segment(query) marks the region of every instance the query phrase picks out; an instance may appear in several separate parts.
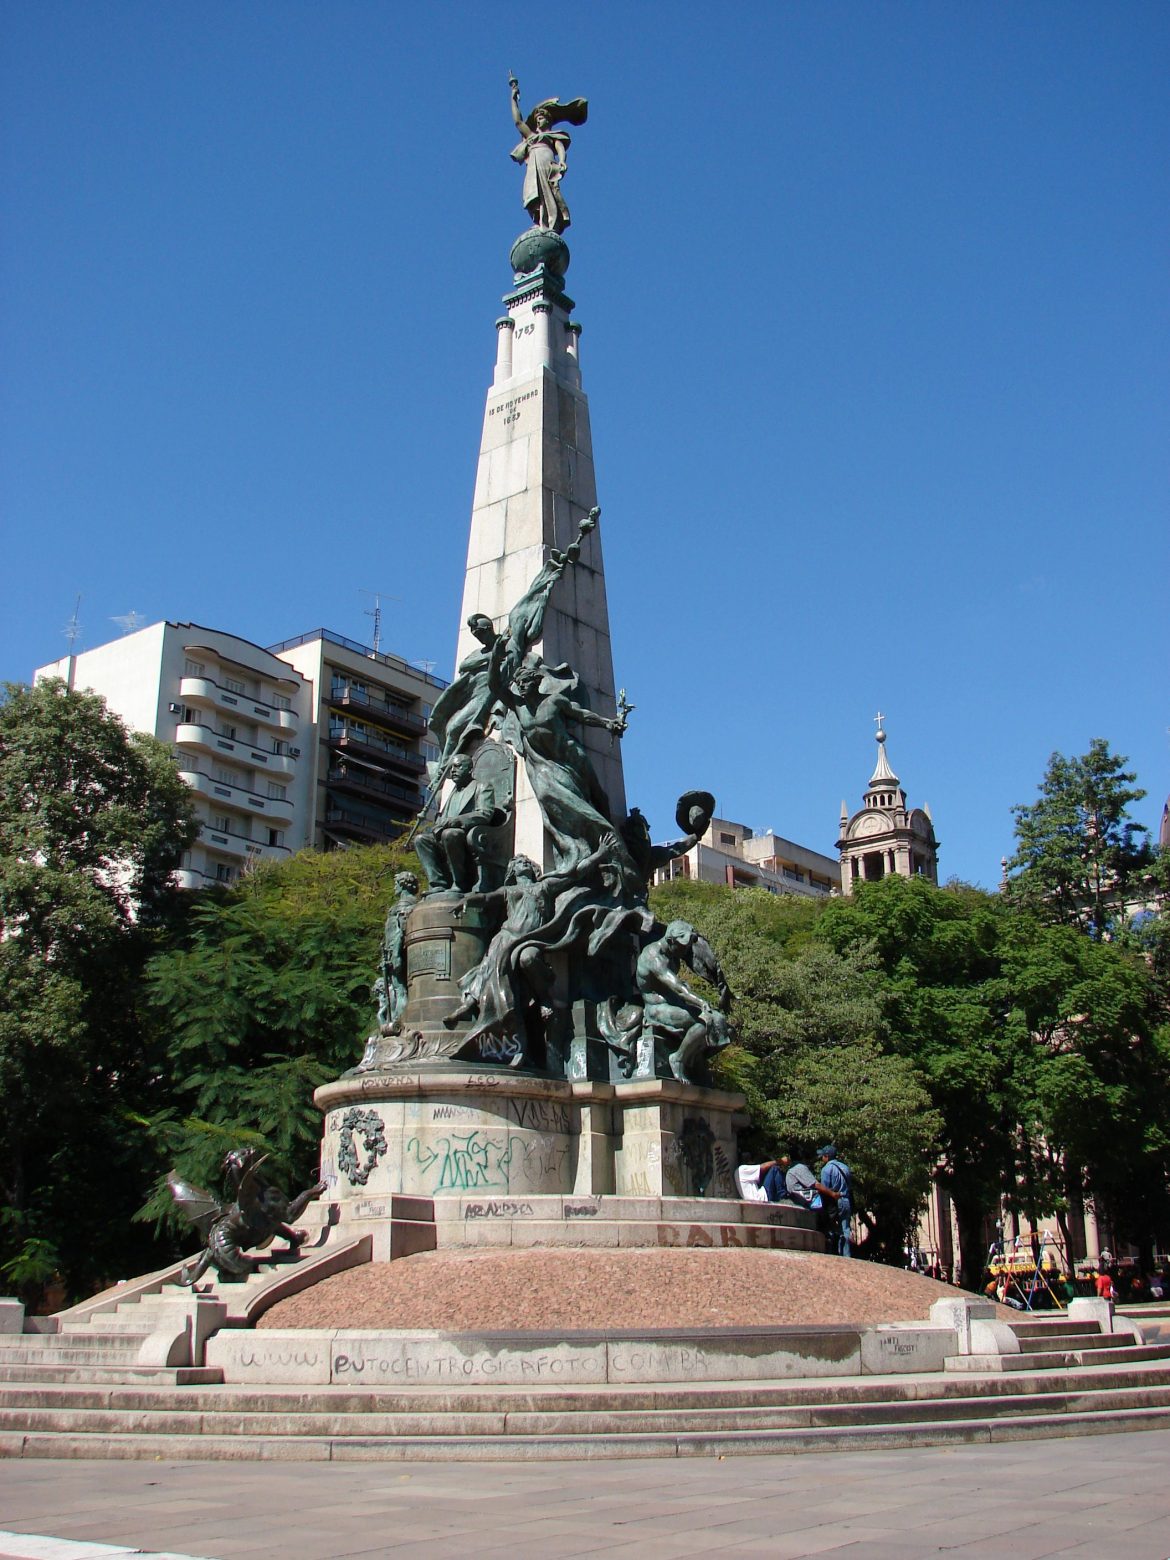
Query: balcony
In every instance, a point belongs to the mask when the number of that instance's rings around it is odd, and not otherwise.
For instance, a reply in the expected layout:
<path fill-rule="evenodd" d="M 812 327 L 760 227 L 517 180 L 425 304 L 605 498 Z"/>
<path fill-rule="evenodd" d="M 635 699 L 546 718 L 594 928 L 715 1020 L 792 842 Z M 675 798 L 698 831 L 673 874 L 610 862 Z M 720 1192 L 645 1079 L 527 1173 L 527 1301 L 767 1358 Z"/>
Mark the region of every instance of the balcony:
<path fill-rule="evenodd" d="M 326 777 L 328 790 L 368 797 L 392 808 L 412 815 L 419 810 L 422 798 L 417 788 L 397 784 L 379 771 L 352 762 L 331 766 Z"/>
<path fill-rule="evenodd" d="M 181 758 L 179 764 L 180 775 L 191 788 L 217 805 L 233 807 L 253 815 L 262 816 L 271 826 L 284 826 L 293 822 L 294 805 L 286 799 L 263 797 L 242 787 L 224 784 Z"/>
<path fill-rule="evenodd" d="M 204 848 L 232 858 L 238 862 L 279 861 L 287 859 L 292 853 L 288 846 L 272 846 L 230 831 L 221 830 L 208 823 L 201 823 L 198 841 Z"/>
<path fill-rule="evenodd" d="M 388 818 L 383 820 L 355 810 L 330 803 L 326 809 L 323 821 L 325 832 L 335 839 L 362 841 L 368 843 L 385 843 L 398 838 L 405 826 L 405 822 Z"/>
<path fill-rule="evenodd" d="M 419 715 L 390 700 L 356 687 L 342 679 L 334 679 L 328 699 L 331 707 L 344 713 L 350 711 L 364 719 L 390 728 L 410 736 L 421 737 L 427 729 L 427 722 Z"/>
<path fill-rule="evenodd" d="M 388 739 L 383 739 L 370 732 L 356 728 L 344 721 L 332 720 L 329 725 L 328 740 L 331 746 L 343 751 L 352 751 L 373 756 L 395 764 L 416 774 L 422 774 L 425 770 L 425 762 L 422 756 Z"/>
<path fill-rule="evenodd" d="M 264 752 L 247 743 L 225 737 L 211 727 L 200 724 L 180 722 L 176 727 L 174 741 L 176 745 L 215 757 L 226 754 L 242 764 L 258 766 L 270 773 L 291 776 L 296 773 L 296 762 L 291 756 Z"/>
<path fill-rule="evenodd" d="M 256 701 L 250 696 L 233 692 L 205 677 L 184 676 L 179 682 L 179 696 L 186 703 L 197 707 L 228 711 L 232 715 L 250 721 L 255 720 L 277 731 L 288 733 L 295 732 L 299 726 L 299 719 L 291 709 L 284 710 Z"/>

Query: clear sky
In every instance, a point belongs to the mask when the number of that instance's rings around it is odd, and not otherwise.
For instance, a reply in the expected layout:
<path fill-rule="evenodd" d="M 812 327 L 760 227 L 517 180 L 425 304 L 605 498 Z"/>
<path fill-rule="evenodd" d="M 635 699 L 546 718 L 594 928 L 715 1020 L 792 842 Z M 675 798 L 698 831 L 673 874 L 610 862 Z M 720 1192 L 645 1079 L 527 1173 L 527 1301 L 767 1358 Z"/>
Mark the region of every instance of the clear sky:
<path fill-rule="evenodd" d="M 524 225 L 506 76 L 514 68 L 525 98 L 588 96 L 565 183 L 585 385 L 590 397 L 617 677 L 638 707 L 625 743 L 628 792 L 665 838 L 679 790 L 711 788 L 724 815 L 832 853 L 842 797 L 856 808 L 874 762 L 873 713 L 887 713 L 889 756 L 915 804 L 930 802 L 941 842 L 940 872 L 993 885 L 1011 841 L 1010 804 L 1032 798 L 1050 752 L 1083 753 L 1096 735 L 1129 756 L 1150 796 L 1137 812 L 1155 826 L 1170 783 L 1167 488 L 1170 8 L 1160 0 L 985 2 L 598 0 L 555 7 L 358 0 L 5 2 L 1 8 L 2 266 L 0 677 L 20 679 L 66 650 L 63 629 L 80 592 L 81 648 L 116 636 L 115 617 L 193 619 L 266 644 L 320 625 L 368 641 L 370 590 L 385 593 L 383 647 L 451 673 L 479 431 L 511 241 Z"/>

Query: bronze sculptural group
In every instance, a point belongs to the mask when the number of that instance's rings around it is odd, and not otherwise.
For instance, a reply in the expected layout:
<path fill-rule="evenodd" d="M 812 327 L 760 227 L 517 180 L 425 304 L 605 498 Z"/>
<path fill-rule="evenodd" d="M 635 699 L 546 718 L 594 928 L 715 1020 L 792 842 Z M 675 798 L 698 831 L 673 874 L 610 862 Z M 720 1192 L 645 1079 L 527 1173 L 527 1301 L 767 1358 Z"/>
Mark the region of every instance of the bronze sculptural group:
<path fill-rule="evenodd" d="M 548 663 L 537 651 L 552 594 L 599 521 L 596 508 L 580 521 L 577 537 L 563 552 L 554 549 L 500 630 L 478 613 L 467 624 L 477 645 L 435 705 L 431 725 L 440 750 L 431 774 L 431 796 L 448 789 L 436 816 L 415 841 L 430 882 L 421 898 L 413 874 L 399 874 L 383 942 L 379 1033 L 371 1038 L 360 1071 L 423 1058 L 462 1057 L 578 1077 L 694 1077 L 704 1057 L 728 1043 L 730 993 L 712 949 L 687 922 L 657 923 L 646 902 L 653 872 L 697 843 L 715 808 L 711 793 L 693 790 L 680 797 L 676 815 L 684 837 L 656 846 L 639 808 L 616 819 L 578 731 L 591 726 L 622 737 L 631 707 L 623 698 L 614 717 L 591 710 L 572 666 Z M 502 866 L 498 849 L 512 822 L 511 785 L 482 778 L 521 765 L 539 807 L 552 866 L 546 871 L 522 854 Z M 685 966 L 718 993 L 714 1004 L 691 989 L 681 973 Z M 462 934 L 468 949 L 465 969 L 451 951 Z M 427 989 L 412 1018 L 411 991 Z"/>

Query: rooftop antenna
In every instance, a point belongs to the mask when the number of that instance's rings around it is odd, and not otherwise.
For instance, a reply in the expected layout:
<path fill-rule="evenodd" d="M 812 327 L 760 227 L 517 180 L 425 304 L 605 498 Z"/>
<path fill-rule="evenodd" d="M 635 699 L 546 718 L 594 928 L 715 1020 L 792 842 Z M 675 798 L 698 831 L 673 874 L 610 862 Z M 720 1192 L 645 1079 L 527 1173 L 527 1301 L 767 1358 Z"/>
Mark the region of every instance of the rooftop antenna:
<path fill-rule="evenodd" d="M 373 597 L 374 605 L 372 609 L 364 609 L 364 614 L 373 618 L 374 626 L 372 648 L 375 656 L 380 652 L 382 611 L 381 604 L 383 598 L 399 602 L 402 599 L 384 592 L 368 590 L 363 588 L 359 593 L 368 595 Z"/>
<path fill-rule="evenodd" d="M 63 630 L 69 646 L 67 665 L 66 686 L 70 692 L 74 689 L 75 658 L 76 654 L 75 647 L 82 626 L 79 619 L 81 596 L 79 592 L 76 601 L 74 611 Z"/>
<path fill-rule="evenodd" d="M 80 603 L 82 598 L 80 592 L 77 597 L 73 614 L 67 622 L 63 631 L 69 645 L 69 654 L 71 658 L 75 653 L 75 646 L 82 627 L 79 618 Z"/>
<path fill-rule="evenodd" d="M 433 659 L 416 658 L 409 663 L 429 676 L 437 663 Z"/>
<path fill-rule="evenodd" d="M 124 636 L 135 632 L 146 624 L 146 618 L 132 609 L 128 614 L 114 617 L 110 620 L 120 627 L 121 631 Z"/>

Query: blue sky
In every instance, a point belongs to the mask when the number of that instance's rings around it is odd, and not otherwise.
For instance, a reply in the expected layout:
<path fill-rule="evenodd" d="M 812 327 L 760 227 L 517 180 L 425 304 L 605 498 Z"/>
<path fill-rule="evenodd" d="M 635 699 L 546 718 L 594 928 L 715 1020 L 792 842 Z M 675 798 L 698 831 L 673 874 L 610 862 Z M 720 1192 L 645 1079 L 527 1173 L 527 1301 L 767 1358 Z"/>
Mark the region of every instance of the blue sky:
<path fill-rule="evenodd" d="M 590 395 L 617 677 L 638 707 L 625 743 L 628 791 L 663 836 L 682 788 L 710 787 L 725 815 L 832 852 L 842 796 L 855 808 L 874 761 L 872 714 L 886 711 L 890 757 L 915 803 L 930 801 L 941 842 L 940 872 L 992 885 L 1011 842 L 1010 804 L 1032 798 L 1050 752 L 1082 753 L 1097 735 L 1128 756 L 1150 794 L 1138 816 L 1155 826 L 1170 784 L 1168 677 L 1167 65 L 1170 7 L 1110 3 L 609 3 L 549 8 L 347 0 L 183 4 L 26 0 L 2 5 L 0 500 L 4 529 L 0 677 L 19 679 L 66 649 L 62 630 L 80 592 L 83 647 L 114 637 L 118 614 L 193 619 L 266 643 L 321 625 L 368 640 L 367 590 L 385 592 L 384 647 L 451 672 L 479 430 L 511 240 L 523 226 L 506 76 L 515 69 L 525 98 L 588 96 L 566 186 L 585 387 Z"/>

